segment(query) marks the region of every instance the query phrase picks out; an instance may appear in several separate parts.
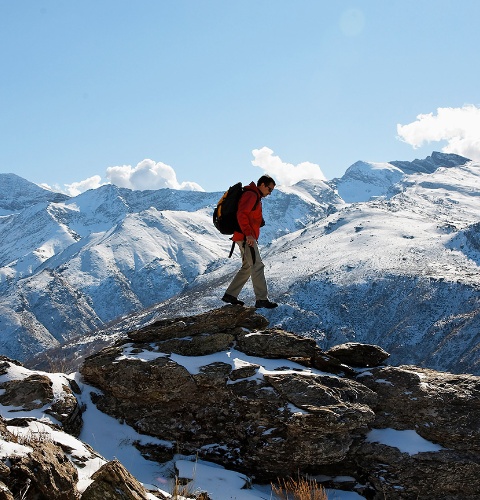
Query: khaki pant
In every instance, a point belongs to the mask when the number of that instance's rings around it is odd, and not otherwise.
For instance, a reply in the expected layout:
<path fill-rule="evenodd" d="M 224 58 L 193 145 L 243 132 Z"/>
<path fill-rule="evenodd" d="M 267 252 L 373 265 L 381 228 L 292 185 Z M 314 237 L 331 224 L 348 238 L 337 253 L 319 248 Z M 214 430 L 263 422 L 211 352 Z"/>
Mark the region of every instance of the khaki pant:
<path fill-rule="evenodd" d="M 252 247 L 255 253 L 255 263 L 253 263 L 252 254 L 249 246 L 242 241 L 237 243 L 240 249 L 242 258 L 242 266 L 233 279 L 225 293 L 237 297 L 246 283 L 251 276 L 251 278 L 256 300 L 268 300 L 268 294 L 266 281 L 264 273 L 264 265 L 260 255 L 256 241 Z"/>

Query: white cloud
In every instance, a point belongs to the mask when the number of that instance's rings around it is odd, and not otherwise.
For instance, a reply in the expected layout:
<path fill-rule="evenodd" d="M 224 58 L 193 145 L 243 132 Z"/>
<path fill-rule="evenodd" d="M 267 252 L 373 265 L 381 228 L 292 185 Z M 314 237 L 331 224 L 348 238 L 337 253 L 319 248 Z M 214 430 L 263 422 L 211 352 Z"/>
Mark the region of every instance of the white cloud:
<path fill-rule="evenodd" d="M 304 179 L 313 179 L 326 180 L 326 178 L 318 165 L 310 162 L 303 162 L 296 165 L 284 162 L 277 156 L 273 156 L 273 150 L 265 147 L 251 151 L 254 157 L 252 165 L 260 167 L 267 174 L 272 176 L 275 180 L 277 184 L 288 186 L 292 185 Z"/>
<path fill-rule="evenodd" d="M 65 184 L 65 191 L 61 191 L 71 196 L 76 196 L 90 189 L 96 189 L 102 185 L 101 178 L 99 175 L 95 175 L 82 181 L 71 183 L 73 184 Z"/>
<path fill-rule="evenodd" d="M 166 188 L 181 190 L 204 191 L 202 187 L 196 183 L 192 182 L 178 182 L 174 169 L 170 166 L 161 162 L 156 162 L 149 159 L 145 159 L 134 167 L 129 165 L 117 166 L 107 168 L 106 175 L 109 181 L 113 184 L 134 190 L 152 190 Z"/>
<path fill-rule="evenodd" d="M 427 143 L 434 142 L 447 141 L 446 145 L 442 148 L 442 152 L 459 154 L 473 160 L 480 161 L 480 109 L 473 105 L 466 105 L 461 108 L 437 108 L 437 116 L 432 113 L 418 115 L 416 121 L 406 125 L 397 124 L 397 131 L 399 139 L 417 148 Z"/>
<path fill-rule="evenodd" d="M 148 159 L 145 159 L 134 167 L 128 165 L 109 167 L 106 171 L 106 176 L 109 182 L 102 182 L 101 176 L 95 175 L 82 181 L 66 184 L 63 189 L 57 185 L 53 186 L 42 184 L 44 188 L 73 196 L 76 196 L 90 189 L 95 189 L 103 185 L 111 183 L 120 187 L 128 188 L 134 190 L 154 190 L 164 188 L 168 188 L 180 190 L 203 191 L 205 190 L 195 182 L 178 182 L 174 169 L 168 165 Z"/>

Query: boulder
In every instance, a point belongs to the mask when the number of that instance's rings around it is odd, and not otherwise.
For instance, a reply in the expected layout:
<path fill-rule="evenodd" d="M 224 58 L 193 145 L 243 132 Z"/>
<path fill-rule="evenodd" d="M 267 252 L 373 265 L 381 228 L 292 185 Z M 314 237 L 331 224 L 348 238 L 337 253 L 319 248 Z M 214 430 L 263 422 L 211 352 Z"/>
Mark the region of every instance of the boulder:
<path fill-rule="evenodd" d="M 195 316 L 159 320 L 143 328 L 129 333 L 127 337 L 136 342 L 151 342 L 207 333 L 227 332 L 233 330 L 238 327 L 242 327 L 251 330 L 258 330 L 264 328 L 268 325 L 268 319 L 255 312 L 254 308 L 228 305 L 218 309 Z"/>
<path fill-rule="evenodd" d="M 351 342 L 331 347 L 326 353 L 340 360 L 340 362 L 353 367 L 372 367 L 382 365 L 386 359 L 391 355 L 380 347 L 375 345 L 374 345 Z"/>
<path fill-rule="evenodd" d="M 125 468 L 118 460 L 114 460 L 105 464 L 97 471 L 92 476 L 93 481 L 85 490 L 82 495 L 82 500 L 147 500 L 151 497 L 145 489 Z"/>
<path fill-rule="evenodd" d="M 391 427 L 395 429 L 415 429 L 419 435 L 430 441 L 441 443 L 444 447 L 463 451 L 480 453 L 480 378 L 468 375 L 458 375 L 412 366 L 401 366 L 399 367 L 379 367 L 371 369 L 358 375 L 356 380 L 373 390 L 378 396 L 377 403 L 374 407 L 376 415 L 374 426 L 381 428 Z"/>
<path fill-rule="evenodd" d="M 0 396 L 0 404 L 13 407 L 10 412 L 14 413 L 18 410 L 30 411 L 43 408 L 44 412 L 52 416 L 61 424 L 65 431 L 75 436 L 79 435 L 83 424 L 81 408 L 72 390 L 69 385 L 62 384 L 62 393 L 54 394 L 52 381 L 47 374 L 33 373 L 25 378 L 11 379 L 0 383 L 0 388 L 3 392 Z M 21 366 L 21 364 L 3 357 L 0 363 L 0 374 L 6 374 L 12 365 Z"/>
<path fill-rule="evenodd" d="M 242 331 L 237 337 L 237 349 L 251 356 L 259 356 L 267 359 L 272 358 L 281 358 L 302 357 L 311 359 L 315 355 L 316 347 L 316 343 L 313 339 L 305 338 L 295 334 L 276 329 L 271 329 L 252 332 Z"/>
<path fill-rule="evenodd" d="M 21 408 L 27 411 L 41 408 L 53 402 L 53 397 L 52 382 L 50 378 L 45 375 L 33 374 L 23 379 L 13 380 L 9 380 L 0 384 L 0 388 L 4 391 L 0 396 L 0 404 L 7 406 L 12 406 Z"/>
<path fill-rule="evenodd" d="M 18 444 L 25 450 L 25 454 L 11 454 L 7 463 L 2 463 L 0 470 L 0 481 L 3 485 L 3 491 L 0 490 L 1 498 L 21 498 L 26 500 L 40 498 L 47 498 L 53 500 L 74 500 L 80 497 L 76 487 L 78 479 L 77 470 L 67 457 L 61 447 L 49 441 L 40 439 L 31 439 L 23 445 Z M 18 438 L 10 433 L 7 429 L 5 420 L 0 419 L 0 431 L 3 440 L 18 443 Z"/>
<path fill-rule="evenodd" d="M 432 500 L 465 500 L 478 498 L 480 491 L 480 399 L 480 378 L 467 375 L 455 375 L 413 366 L 377 367 L 359 373 L 356 379 L 377 394 L 376 404 L 371 404 L 376 416 L 371 425 L 372 429 L 386 430 L 397 433 L 414 433 L 418 440 L 424 439 L 434 451 L 420 451 L 404 449 L 375 440 L 362 438 L 351 447 L 342 468 L 342 474 L 363 472 L 364 483 L 370 484 L 372 490 L 368 496 L 375 500 L 386 498 L 400 499 L 425 498 Z"/>

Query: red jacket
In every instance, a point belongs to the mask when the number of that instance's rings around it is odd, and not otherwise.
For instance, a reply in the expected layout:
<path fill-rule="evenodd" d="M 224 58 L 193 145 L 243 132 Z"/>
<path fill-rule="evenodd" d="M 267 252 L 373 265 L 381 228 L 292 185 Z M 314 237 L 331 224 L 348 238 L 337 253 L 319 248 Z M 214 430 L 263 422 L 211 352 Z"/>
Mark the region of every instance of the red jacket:
<path fill-rule="evenodd" d="M 245 237 L 251 235 L 258 241 L 263 218 L 262 215 L 262 206 L 261 202 L 262 194 L 253 181 L 247 186 L 245 186 L 245 191 L 242 195 L 239 202 L 237 212 L 237 219 L 242 232 L 234 232 L 234 233 L 231 239 L 234 241 L 243 241 Z M 255 205 L 257 206 L 253 209 Z"/>

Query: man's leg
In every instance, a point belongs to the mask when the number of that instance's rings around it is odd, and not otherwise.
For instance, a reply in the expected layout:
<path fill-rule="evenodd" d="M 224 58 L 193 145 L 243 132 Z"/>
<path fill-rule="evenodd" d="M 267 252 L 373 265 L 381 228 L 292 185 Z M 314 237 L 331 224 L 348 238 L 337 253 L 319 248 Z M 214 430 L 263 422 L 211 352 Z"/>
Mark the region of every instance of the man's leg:
<path fill-rule="evenodd" d="M 251 275 L 252 267 L 253 262 L 250 250 L 244 251 L 244 242 L 237 242 L 240 249 L 242 260 L 242 266 L 237 273 L 230 284 L 225 293 L 226 295 L 230 295 L 237 298 L 243 287 Z"/>
<path fill-rule="evenodd" d="M 264 273 L 264 267 L 265 267 L 260 255 L 257 243 L 255 242 L 251 248 L 255 251 L 255 261 L 254 265 L 251 253 L 250 248 L 245 249 L 245 254 L 249 254 L 250 262 L 252 262 L 251 273 L 252 284 L 254 289 L 255 296 L 257 301 L 262 300 L 268 300 L 268 294 L 266 281 Z"/>

